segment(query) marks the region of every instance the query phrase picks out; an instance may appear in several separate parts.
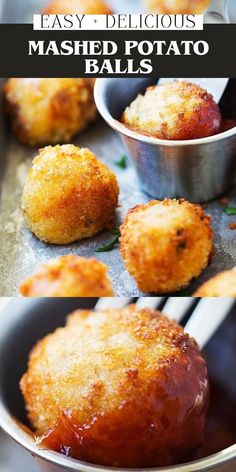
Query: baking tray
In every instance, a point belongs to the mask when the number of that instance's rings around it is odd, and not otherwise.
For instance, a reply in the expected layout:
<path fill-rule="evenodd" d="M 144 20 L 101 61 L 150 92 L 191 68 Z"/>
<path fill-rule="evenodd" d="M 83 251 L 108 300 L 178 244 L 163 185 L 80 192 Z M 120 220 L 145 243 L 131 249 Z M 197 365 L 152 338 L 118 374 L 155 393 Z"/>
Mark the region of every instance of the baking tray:
<path fill-rule="evenodd" d="M 95 237 L 65 246 L 49 245 L 41 242 L 28 231 L 24 223 L 20 208 L 20 203 L 22 188 L 28 169 L 31 165 L 33 157 L 37 154 L 37 149 L 31 149 L 18 143 L 6 127 L 4 115 L 0 115 L 0 134 L 1 146 L 0 167 L 1 187 L 0 199 L 0 296 L 13 296 L 18 294 L 18 287 L 22 280 L 36 271 L 41 263 L 51 258 L 71 253 L 87 257 L 95 257 L 108 265 L 115 292 L 120 296 L 138 296 L 143 294 L 137 289 L 135 282 L 125 269 L 119 254 L 118 246 L 112 252 L 100 253 L 95 253 L 96 248 L 108 243 L 112 237 L 106 230 Z M 125 152 L 119 136 L 108 127 L 100 118 L 89 129 L 73 140 L 74 144 L 88 147 L 115 172 L 118 178 L 120 189 L 120 198 L 115 225 L 119 225 L 129 208 L 137 204 L 144 203 L 150 199 L 140 188 L 133 165 L 130 161 L 126 170 L 119 169 L 115 163 Z M 228 228 L 229 222 L 236 221 L 236 217 L 229 217 L 223 211 L 223 206 L 218 200 L 207 205 L 206 211 L 213 216 L 213 227 L 215 235 L 215 255 L 211 264 L 197 280 L 186 290 L 177 293 L 178 297 L 190 295 L 205 281 L 220 271 L 232 268 L 236 263 L 236 232 Z M 14 2 L 5 2 L 2 7 L 2 21 L 28 21 L 34 11 L 36 13 L 36 4 L 39 12 L 44 2 L 14 0 Z M 229 193 L 230 206 L 236 206 L 236 188 Z M 133 9 L 134 1 L 122 3 L 130 6 L 129 11 Z M 128 11 L 127 5 L 122 11 Z"/>

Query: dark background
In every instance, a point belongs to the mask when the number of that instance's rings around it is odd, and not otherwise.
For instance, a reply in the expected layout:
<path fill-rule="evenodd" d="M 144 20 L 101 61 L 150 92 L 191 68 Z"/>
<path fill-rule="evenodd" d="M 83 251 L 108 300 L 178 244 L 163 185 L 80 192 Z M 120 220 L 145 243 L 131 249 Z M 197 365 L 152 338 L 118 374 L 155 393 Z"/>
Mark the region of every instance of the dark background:
<path fill-rule="evenodd" d="M 235 45 L 236 41 L 236 24 L 226 25 L 205 25 L 203 31 L 101 31 L 34 31 L 31 24 L 0 24 L 0 57 L 1 77 L 84 77 L 84 56 L 28 56 L 28 40 L 56 40 L 59 46 L 63 40 L 112 40 L 117 42 L 119 49 L 119 53 L 116 57 L 121 58 L 124 66 L 127 58 L 123 58 L 123 49 L 122 45 L 125 40 L 151 41 L 158 40 L 175 40 L 179 41 L 190 40 L 196 41 L 203 40 L 208 42 L 210 49 L 208 54 L 204 56 L 193 55 L 189 56 L 152 56 L 153 72 L 149 75 L 160 77 L 236 77 Z M 150 57 L 137 55 L 133 57 L 137 68 L 142 58 Z M 94 56 L 101 62 L 106 57 Z M 118 77 L 127 77 L 127 74 L 117 74 Z M 111 74 L 98 76 L 109 77 L 114 76 Z M 109 56 L 108 59 L 114 60 L 115 56 Z M 129 77 L 134 77 L 138 74 L 130 74 Z"/>

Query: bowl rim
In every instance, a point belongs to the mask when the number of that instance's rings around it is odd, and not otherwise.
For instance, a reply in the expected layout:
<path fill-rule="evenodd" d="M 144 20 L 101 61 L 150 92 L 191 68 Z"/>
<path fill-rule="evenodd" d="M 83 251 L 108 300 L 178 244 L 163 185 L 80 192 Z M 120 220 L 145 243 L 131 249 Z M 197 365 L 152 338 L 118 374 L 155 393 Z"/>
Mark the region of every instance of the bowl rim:
<path fill-rule="evenodd" d="M 94 95 L 95 103 L 97 107 L 99 112 L 103 118 L 113 129 L 119 133 L 128 137 L 142 142 L 147 144 L 163 146 L 170 147 L 177 146 L 175 147 L 198 145 L 203 144 L 210 144 L 216 141 L 222 140 L 232 136 L 236 134 L 236 126 L 230 129 L 214 135 L 202 138 L 183 140 L 167 140 L 154 137 L 142 134 L 137 131 L 134 131 L 123 124 L 116 119 L 113 118 L 108 108 L 105 103 L 104 98 L 104 94 L 107 88 L 108 82 L 109 84 L 111 80 L 115 80 L 119 79 L 102 78 L 98 78 L 95 82 L 94 91 Z M 125 80 L 124 78 L 120 80 Z"/>
<path fill-rule="evenodd" d="M 177 465 L 153 468 L 124 468 L 110 467 L 89 463 L 68 457 L 64 456 L 63 454 L 39 447 L 36 442 L 33 433 L 32 435 L 24 430 L 23 425 L 21 427 L 19 422 L 12 416 L 4 406 L 0 402 L 0 426 L 4 432 L 33 455 L 52 464 L 62 467 L 72 471 L 91 472 L 102 472 L 106 471 L 119 472 L 184 472 L 208 471 L 216 467 L 227 463 L 236 458 L 236 444 L 214 454 L 201 459 Z"/>

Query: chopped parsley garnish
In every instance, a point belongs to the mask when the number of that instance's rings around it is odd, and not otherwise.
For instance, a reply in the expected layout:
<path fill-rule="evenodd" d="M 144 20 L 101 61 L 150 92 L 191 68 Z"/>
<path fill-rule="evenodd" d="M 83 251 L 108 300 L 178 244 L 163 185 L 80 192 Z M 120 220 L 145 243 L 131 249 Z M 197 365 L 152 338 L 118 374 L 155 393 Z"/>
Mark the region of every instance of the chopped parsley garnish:
<path fill-rule="evenodd" d="M 225 209 L 224 207 L 224 212 L 228 215 L 236 215 L 236 207 L 226 207 Z"/>
<path fill-rule="evenodd" d="M 123 169 L 126 169 L 128 164 L 128 159 L 126 155 L 122 155 L 119 160 L 115 161 L 115 165 Z"/>
<path fill-rule="evenodd" d="M 117 235 L 111 241 L 111 242 L 106 245 L 103 246 L 96 249 L 95 252 L 107 252 L 113 250 L 115 246 L 119 241 L 119 237 L 121 236 L 119 229 L 115 228 L 116 229 L 111 230 L 111 234 Z"/>

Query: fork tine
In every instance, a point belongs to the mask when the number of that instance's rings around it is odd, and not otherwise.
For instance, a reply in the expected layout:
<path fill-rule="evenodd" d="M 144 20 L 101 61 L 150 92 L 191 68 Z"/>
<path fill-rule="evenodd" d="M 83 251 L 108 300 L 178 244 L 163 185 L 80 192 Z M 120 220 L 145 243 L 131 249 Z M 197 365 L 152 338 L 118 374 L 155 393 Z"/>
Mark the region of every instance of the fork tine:
<path fill-rule="evenodd" d="M 185 327 L 185 331 L 195 338 L 198 343 L 201 350 L 213 335 L 224 319 L 228 314 L 235 301 L 235 298 L 206 298 L 200 300 Z"/>
<path fill-rule="evenodd" d="M 130 297 L 101 297 L 103 298 L 99 298 L 95 307 L 96 310 L 101 310 L 106 308 L 110 308 L 119 309 L 124 307 L 133 299 Z"/>
<path fill-rule="evenodd" d="M 190 297 L 169 297 L 167 301 L 162 310 L 165 315 L 168 316 L 169 319 L 173 319 L 177 321 L 181 321 L 181 320 L 191 306 L 194 301 L 194 299 Z"/>
<path fill-rule="evenodd" d="M 152 308 L 154 309 L 159 307 L 161 303 L 164 299 L 164 297 L 140 297 L 137 301 L 136 305 L 138 309 L 139 308 Z"/>

